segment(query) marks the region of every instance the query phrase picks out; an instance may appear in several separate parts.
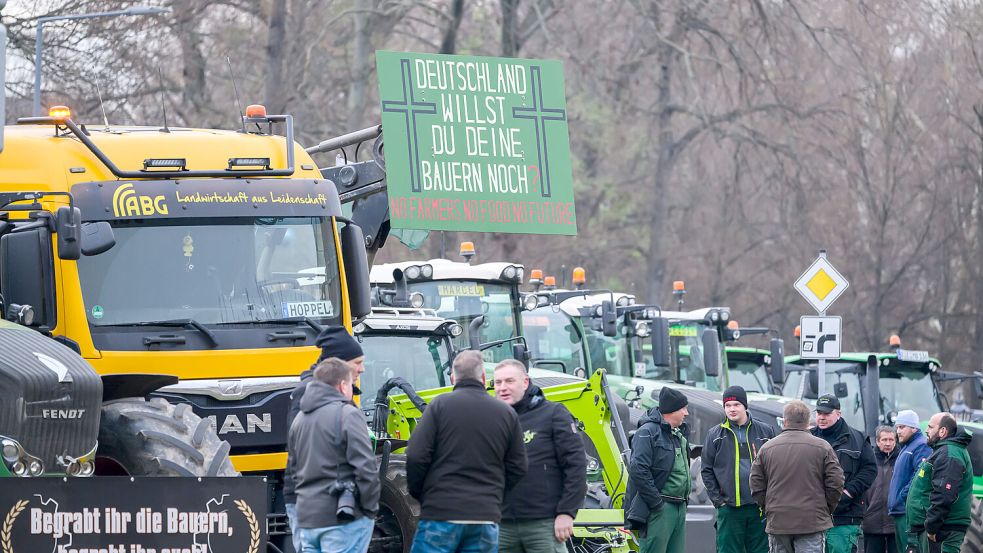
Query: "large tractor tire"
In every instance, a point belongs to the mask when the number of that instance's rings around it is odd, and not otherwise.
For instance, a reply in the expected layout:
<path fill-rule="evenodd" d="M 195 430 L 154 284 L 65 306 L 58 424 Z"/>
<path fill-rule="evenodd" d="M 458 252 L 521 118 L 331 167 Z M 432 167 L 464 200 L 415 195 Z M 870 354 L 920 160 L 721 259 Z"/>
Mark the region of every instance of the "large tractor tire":
<path fill-rule="evenodd" d="M 983 553 L 983 501 L 979 498 L 974 498 L 970 524 L 963 542 L 961 553 Z"/>
<path fill-rule="evenodd" d="M 409 495 L 404 455 L 393 454 L 390 458 L 385 476 L 381 480 L 381 490 L 379 511 L 369 549 L 369 553 L 409 553 L 420 517 L 420 504 Z"/>
<path fill-rule="evenodd" d="M 230 444 L 218 437 L 208 420 L 201 419 L 188 404 L 172 404 L 161 398 L 154 398 L 149 401 L 139 398 L 126 398 L 107 403 L 102 406 L 96 462 L 96 475 L 163 476 L 202 477 L 211 476 L 239 476 L 229 458 Z"/>

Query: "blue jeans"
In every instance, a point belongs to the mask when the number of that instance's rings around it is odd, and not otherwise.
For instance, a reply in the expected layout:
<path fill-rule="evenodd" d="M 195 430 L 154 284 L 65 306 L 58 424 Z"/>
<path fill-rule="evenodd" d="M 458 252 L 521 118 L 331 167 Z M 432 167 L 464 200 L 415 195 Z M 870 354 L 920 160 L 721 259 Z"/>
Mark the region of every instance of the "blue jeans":
<path fill-rule="evenodd" d="M 300 528 L 301 553 L 366 553 L 370 543 L 375 520 L 368 517 L 361 517 L 349 523 L 337 526 L 317 528 Z"/>
<path fill-rule="evenodd" d="M 291 532 L 291 540 L 295 553 L 300 553 L 302 548 L 299 529 L 297 525 L 296 503 L 286 503 L 285 508 L 286 514 L 288 518 L 289 527 Z"/>
<path fill-rule="evenodd" d="M 426 520 L 420 520 L 412 546 L 411 553 L 498 553 L 499 528 L 497 524 L 459 524 L 442 521 Z"/>

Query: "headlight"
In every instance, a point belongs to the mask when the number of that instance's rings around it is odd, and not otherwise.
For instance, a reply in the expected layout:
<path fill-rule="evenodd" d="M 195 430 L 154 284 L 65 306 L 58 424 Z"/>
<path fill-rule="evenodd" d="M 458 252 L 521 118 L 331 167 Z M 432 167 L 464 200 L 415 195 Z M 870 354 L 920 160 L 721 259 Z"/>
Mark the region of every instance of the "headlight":
<path fill-rule="evenodd" d="M 616 306 L 623 307 L 629 305 L 630 305 L 630 298 L 627 296 L 620 296 L 616 301 Z"/>
<path fill-rule="evenodd" d="M 16 444 L 12 441 L 4 440 L 2 444 L 2 454 L 5 459 L 9 461 L 13 461 L 17 459 L 20 455 L 20 451 Z"/>
<path fill-rule="evenodd" d="M 37 461 L 32 461 L 30 464 L 30 474 L 33 476 L 39 476 L 43 473 L 43 469 L 41 463 Z"/>
<path fill-rule="evenodd" d="M 728 321 L 730 316 L 730 315 L 729 311 L 725 310 L 721 310 L 720 313 L 720 320 L 724 322 Z"/>
<path fill-rule="evenodd" d="M 537 308 L 539 304 L 539 297 L 534 294 L 528 294 L 523 299 L 523 308 L 527 311 L 531 311 Z"/>
<path fill-rule="evenodd" d="M 603 315 L 603 308 L 600 304 L 594 308 L 594 315 L 597 317 L 602 317 Z"/>
<path fill-rule="evenodd" d="M 709 317 L 710 315 L 710 320 L 715 323 L 719 321 L 720 319 L 720 314 L 718 311 L 714 310 L 710 312 Z"/>
<path fill-rule="evenodd" d="M 358 323 L 353 329 L 353 333 L 355 334 L 359 334 L 363 333 L 366 329 L 366 325 L 363 323 Z"/>
<path fill-rule="evenodd" d="M 425 299 L 422 293 L 418 292 L 413 292 L 409 298 L 410 306 L 418 309 L 424 307 Z"/>
<path fill-rule="evenodd" d="M 651 335 L 651 329 L 648 323 L 643 321 L 640 321 L 635 324 L 635 334 L 640 337 L 645 338 Z"/>
<path fill-rule="evenodd" d="M 407 280 L 415 280 L 419 278 L 421 273 L 421 269 L 420 266 L 413 265 L 406 268 L 404 272 Z"/>
<path fill-rule="evenodd" d="M 517 271 L 517 276 L 516 280 L 520 282 L 524 281 L 524 268 L 518 266 Z"/>
<path fill-rule="evenodd" d="M 457 323 L 453 323 L 447 328 L 451 336 L 457 337 L 463 334 L 463 327 Z"/>
<path fill-rule="evenodd" d="M 517 277 L 521 278 L 518 271 L 518 267 L 510 265 L 505 268 L 501 274 L 501 279 L 512 281 L 517 279 Z"/>
<path fill-rule="evenodd" d="M 427 279 L 431 279 L 433 276 L 433 269 L 432 265 L 426 264 L 421 267 L 421 274 L 423 278 Z"/>

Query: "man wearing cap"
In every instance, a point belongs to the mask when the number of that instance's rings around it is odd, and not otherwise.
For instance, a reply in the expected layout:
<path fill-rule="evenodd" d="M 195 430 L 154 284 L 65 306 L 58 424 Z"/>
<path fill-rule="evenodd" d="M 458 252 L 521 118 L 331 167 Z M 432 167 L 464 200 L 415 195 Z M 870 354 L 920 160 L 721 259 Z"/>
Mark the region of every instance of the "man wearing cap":
<path fill-rule="evenodd" d="M 904 410 L 899 412 L 895 419 L 895 423 L 900 447 L 890 485 L 888 503 L 888 512 L 895 520 L 895 530 L 896 546 L 899 553 L 904 552 L 907 547 L 908 524 L 906 513 L 906 504 L 910 486 L 920 463 L 928 458 L 932 452 L 925 436 L 920 429 L 920 422 L 918 414 L 912 410 Z"/>
<path fill-rule="evenodd" d="M 763 513 L 752 497 L 749 479 L 752 463 L 764 443 L 776 436 L 772 426 L 753 422 L 748 409 L 747 393 L 741 386 L 731 386 L 724 391 L 722 399 L 726 420 L 712 428 L 707 436 L 702 454 L 702 466 L 701 475 L 710 499 L 717 509 L 716 528 L 716 545 L 718 553 L 766 553 L 769 548 Z"/>
<path fill-rule="evenodd" d="M 818 399 L 816 407 L 816 427 L 811 430 L 813 434 L 829 443 L 837 455 L 845 480 L 841 498 L 832 514 L 834 527 L 827 531 L 826 542 L 826 553 L 854 553 L 857 549 L 864 512 L 863 498 L 877 476 L 877 463 L 872 448 L 862 432 L 851 428 L 841 416 L 839 399 L 834 395 L 826 394 Z"/>
<path fill-rule="evenodd" d="M 691 485 L 688 442 L 681 427 L 688 412 L 688 399 L 679 391 L 665 385 L 660 391 L 658 407 L 654 408 L 641 418 L 638 429 L 633 437 L 628 481 L 625 498 L 626 512 L 626 528 L 638 532 L 642 553 L 681 553 L 685 552 L 684 531 L 686 508 Z"/>
<path fill-rule="evenodd" d="M 353 395 L 359 395 L 360 391 L 356 384 L 360 375 L 364 372 L 364 354 L 358 341 L 342 326 L 329 326 L 324 329 L 315 340 L 315 345 L 321 348 L 321 352 L 315 362 L 306 370 L 301 373 L 299 383 L 291 393 L 287 417 L 288 430 L 301 409 L 301 401 L 307 387 L 312 380 L 316 365 L 329 358 L 336 358 L 347 362 L 352 369 Z M 286 511 L 292 534 L 292 539 L 296 552 L 301 550 L 300 536 L 296 525 L 296 503 L 297 499 L 294 479 L 288 461 L 288 466 L 284 473 L 284 486 L 283 493 Z"/>

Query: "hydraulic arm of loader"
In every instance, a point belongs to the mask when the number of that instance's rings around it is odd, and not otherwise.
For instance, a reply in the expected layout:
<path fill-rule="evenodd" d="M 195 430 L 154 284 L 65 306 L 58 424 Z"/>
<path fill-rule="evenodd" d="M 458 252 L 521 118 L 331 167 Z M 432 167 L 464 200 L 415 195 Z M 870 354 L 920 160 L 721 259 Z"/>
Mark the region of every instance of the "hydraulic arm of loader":
<path fill-rule="evenodd" d="M 382 131 L 380 124 L 324 141 L 306 150 L 309 154 L 326 153 L 337 150 L 343 152 L 345 147 L 356 145 L 356 155 L 362 143 L 373 140 L 372 159 L 365 161 L 349 163 L 320 169 L 323 176 L 336 184 L 341 204 L 352 203 L 352 220 L 363 230 L 370 266 L 375 254 L 384 244 L 389 234 L 390 224 L 388 196 L 386 188 L 386 178 Z"/>
<path fill-rule="evenodd" d="M 598 370 L 590 379 L 545 387 L 543 390 L 548 400 L 564 404 L 575 418 L 581 431 L 587 435 L 595 446 L 601 465 L 606 490 L 612 499 L 613 507 L 620 508 L 627 482 L 627 440 L 615 410 L 609 406 L 612 399 L 608 390 L 603 370 Z M 395 395 L 390 398 L 391 409 L 386 430 L 391 437 L 404 440 L 410 436 L 422 414 L 406 395 Z M 449 392 L 452 388 L 446 387 L 419 392 L 420 397 L 428 403 L 438 395 Z"/>

